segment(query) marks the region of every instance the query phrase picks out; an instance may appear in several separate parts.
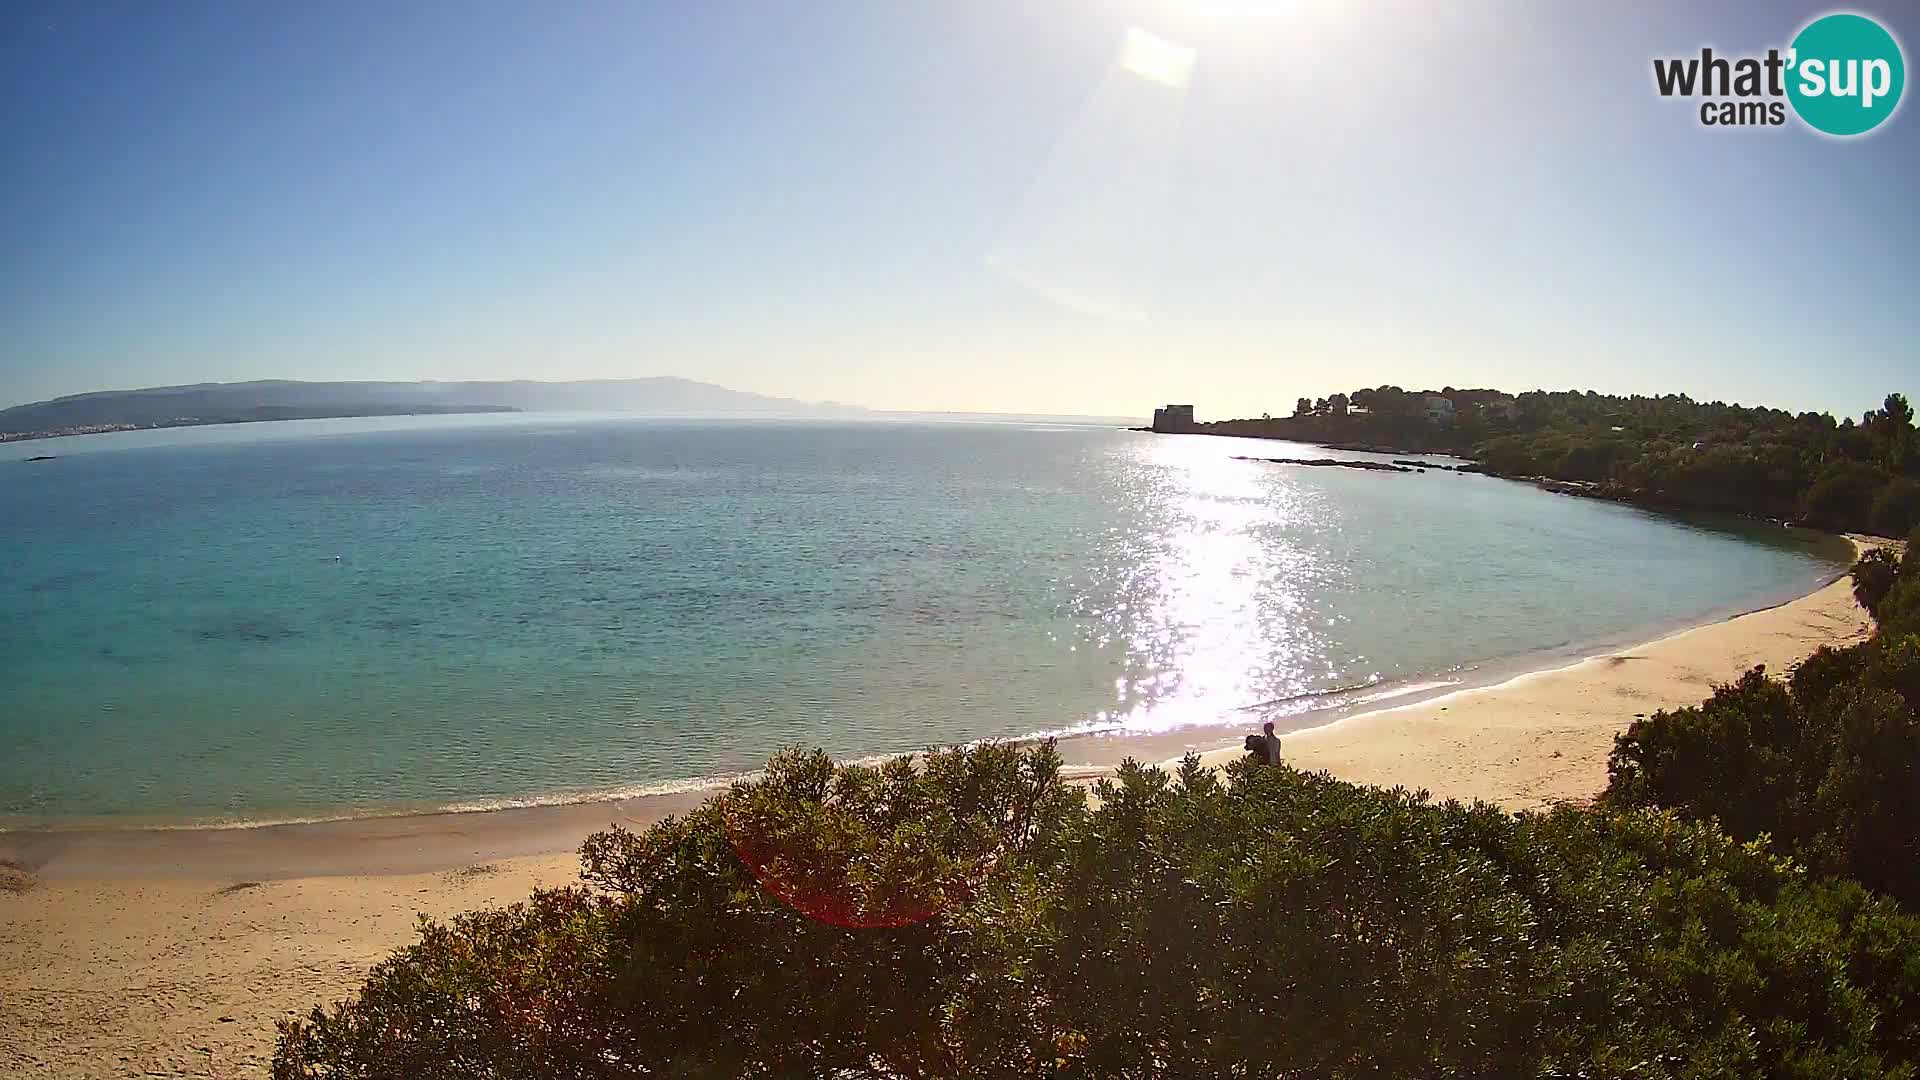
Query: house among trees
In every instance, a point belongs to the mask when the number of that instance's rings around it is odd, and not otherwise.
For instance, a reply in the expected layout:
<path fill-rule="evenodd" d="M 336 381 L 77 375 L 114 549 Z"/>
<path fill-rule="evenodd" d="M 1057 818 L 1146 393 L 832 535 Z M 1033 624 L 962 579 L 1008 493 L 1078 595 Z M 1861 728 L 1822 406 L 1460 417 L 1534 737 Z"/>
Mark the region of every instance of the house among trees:
<path fill-rule="evenodd" d="M 1418 396 L 1430 422 L 1449 426 L 1453 421 L 1455 416 L 1454 402 L 1443 393 L 1425 392 Z"/>
<path fill-rule="evenodd" d="M 1445 388 L 1440 392 L 1454 403 L 1457 415 L 1478 417 L 1483 420 L 1513 420 L 1517 414 L 1516 398 L 1511 394 L 1492 389 L 1461 389 Z"/>

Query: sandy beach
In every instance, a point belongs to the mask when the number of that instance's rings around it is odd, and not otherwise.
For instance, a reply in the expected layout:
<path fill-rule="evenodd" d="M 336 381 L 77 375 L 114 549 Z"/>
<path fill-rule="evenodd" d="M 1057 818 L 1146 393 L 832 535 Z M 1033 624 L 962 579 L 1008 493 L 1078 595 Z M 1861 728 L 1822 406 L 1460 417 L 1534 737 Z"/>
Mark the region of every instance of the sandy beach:
<path fill-rule="evenodd" d="M 246 829 L 0 834 L 0 1076 L 118 1077 L 133 1076 L 259 1077 L 267 1074 L 276 1020 L 349 994 L 372 964 L 411 938 L 416 919 L 520 899 L 535 885 L 567 882 L 577 871 L 572 849 L 590 831 L 615 823 L 636 827 L 691 805 L 699 795 L 611 803 Z M 1638 715 L 1696 702 L 1755 663 L 1781 671 L 1817 647 L 1861 641 L 1871 628 L 1843 577 L 1800 599 L 1561 667 L 1331 722 L 1284 738 L 1288 761 L 1358 782 L 1429 790 L 1438 798 L 1486 799 L 1517 811 L 1591 797 L 1604 787 L 1611 739 Z M 1164 757 L 1165 740 L 1138 744 L 1138 757 Z M 1098 750 L 1102 760 L 1129 746 L 1109 739 Z M 1217 764 L 1239 752 L 1226 746 L 1204 756 Z"/>

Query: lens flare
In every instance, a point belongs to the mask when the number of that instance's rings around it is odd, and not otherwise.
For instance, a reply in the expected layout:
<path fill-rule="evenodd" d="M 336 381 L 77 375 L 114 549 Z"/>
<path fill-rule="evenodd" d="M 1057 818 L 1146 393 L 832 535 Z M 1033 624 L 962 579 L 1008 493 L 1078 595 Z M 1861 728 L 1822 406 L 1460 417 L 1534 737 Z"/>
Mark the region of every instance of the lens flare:
<path fill-rule="evenodd" d="M 1008 797 L 998 811 L 945 817 L 934 808 L 902 814 L 914 795 L 895 792 L 876 801 L 872 784 L 888 770 L 914 769 L 913 759 L 902 757 L 876 769 L 843 765 L 836 780 L 823 780 L 815 762 L 815 782 L 792 783 L 794 772 L 734 788 L 716 801 L 725 835 L 746 869 L 769 895 L 803 915 L 827 925 L 858 930 L 897 928 L 924 922 L 974 898 L 1008 853 L 1017 849 L 1030 823 L 1013 808 L 1020 800 Z M 958 754 L 1007 752 L 999 747 L 954 751 Z"/>
<path fill-rule="evenodd" d="M 1144 319 L 1154 268 L 1166 230 L 1167 207 L 1188 87 L 1197 57 L 1196 50 L 1135 27 L 1128 30 L 1109 69 L 1041 168 L 986 264 L 1029 292 L 1080 314 L 1118 322 Z"/>

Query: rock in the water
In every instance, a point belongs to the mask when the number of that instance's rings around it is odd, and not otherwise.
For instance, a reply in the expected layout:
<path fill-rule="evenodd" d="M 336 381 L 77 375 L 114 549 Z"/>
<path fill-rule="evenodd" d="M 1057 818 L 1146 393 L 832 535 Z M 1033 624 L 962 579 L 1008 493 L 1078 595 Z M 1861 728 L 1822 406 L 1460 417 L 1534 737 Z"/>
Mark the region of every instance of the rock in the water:
<path fill-rule="evenodd" d="M 1411 473 L 1417 470 L 1403 466 L 1377 462 L 1336 459 L 1311 459 L 1265 458 L 1235 455 L 1233 460 L 1255 461 L 1282 464 L 1317 467 L 1342 467 L 1373 471 Z"/>

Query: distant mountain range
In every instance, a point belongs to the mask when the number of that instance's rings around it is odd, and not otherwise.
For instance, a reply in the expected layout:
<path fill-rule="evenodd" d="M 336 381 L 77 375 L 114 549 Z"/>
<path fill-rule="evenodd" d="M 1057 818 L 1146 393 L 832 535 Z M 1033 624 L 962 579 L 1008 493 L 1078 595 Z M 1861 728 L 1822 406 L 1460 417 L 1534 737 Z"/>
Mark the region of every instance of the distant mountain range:
<path fill-rule="evenodd" d="M 560 382 L 512 381 L 420 382 L 307 382 L 280 380 L 201 384 L 79 394 L 0 410 L 0 434 L 14 436 L 134 427 L 177 426 L 287 419 L 404 414 L 521 411 L 606 411 L 664 415 L 720 413 L 777 416 L 841 416 L 865 413 L 861 408 L 760 395 L 676 377 Z"/>

